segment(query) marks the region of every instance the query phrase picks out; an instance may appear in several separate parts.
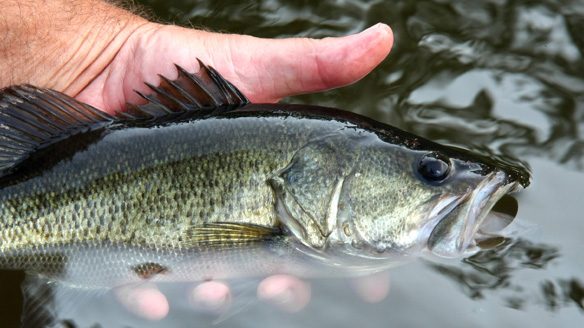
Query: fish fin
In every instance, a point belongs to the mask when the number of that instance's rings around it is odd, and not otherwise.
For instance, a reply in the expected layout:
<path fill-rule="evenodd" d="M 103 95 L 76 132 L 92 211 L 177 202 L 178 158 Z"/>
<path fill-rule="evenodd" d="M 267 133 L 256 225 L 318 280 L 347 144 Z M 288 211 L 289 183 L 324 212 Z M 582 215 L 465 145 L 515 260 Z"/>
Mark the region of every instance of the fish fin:
<path fill-rule="evenodd" d="M 116 118 L 93 107 L 78 101 L 71 97 L 59 92 L 30 85 L 16 85 L 0 90 L 0 176 L 6 175 L 13 171 L 16 167 L 33 153 L 50 145 L 67 138 L 72 135 L 89 131 L 109 123 Z"/>
<path fill-rule="evenodd" d="M 71 321 L 76 311 L 80 308 L 88 304 L 108 290 L 103 288 L 98 289 L 76 288 L 52 281 L 35 274 L 27 274 L 22 286 L 24 300 L 24 304 L 21 322 L 21 328 L 31 328 L 52 327 L 58 325 L 66 327 L 75 326 Z"/>
<path fill-rule="evenodd" d="M 161 82 L 157 88 L 149 83 L 145 83 L 153 92 L 150 96 L 136 91 L 141 97 L 149 102 L 145 105 L 128 104 L 128 112 L 118 114 L 131 119 L 140 118 L 152 118 L 165 117 L 171 114 L 190 112 L 192 118 L 205 115 L 215 115 L 236 109 L 249 103 L 248 98 L 232 84 L 221 76 L 214 68 L 207 66 L 197 58 L 201 69 L 196 73 L 192 74 L 176 64 L 178 75 L 177 79 L 171 80 L 159 74 Z"/>
<path fill-rule="evenodd" d="M 258 225 L 237 223 L 221 222 L 209 223 L 196 227 L 188 231 L 188 242 L 194 246 L 221 246 L 242 245 L 255 242 L 268 241 L 283 235 L 282 231 L 278 228 L 267 227 Z"/>

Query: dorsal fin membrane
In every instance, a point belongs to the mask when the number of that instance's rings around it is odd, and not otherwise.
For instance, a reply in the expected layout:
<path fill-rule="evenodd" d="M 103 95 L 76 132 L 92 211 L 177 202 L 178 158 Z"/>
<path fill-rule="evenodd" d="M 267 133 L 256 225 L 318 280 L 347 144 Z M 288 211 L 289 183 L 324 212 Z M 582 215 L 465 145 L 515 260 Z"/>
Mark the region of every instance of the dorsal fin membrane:
<path fill-rule="evenodd" d="M 73 134 L 90 129 L 96 126 L 106 124 L 112 121 L 115 117 L 78 101 L 71 97 L 53 90 L 40 88 L 30 85 L 17 85 L 0 90 L 0 176 L 6 175 L 33 152 L 57 141 L 68 137 Z"/>
<path fill-rule="evenodd" d="M 157 87 L 147 83 L 145 84 L 154 92 L 149 96 L 136 91 L 139 95 L 149 102 L 145 105 L 128 104 L 128 112 L 118 113 L 118 115 L 128 118 L 154 118 L 166 116 L 173 113 L 183 113 L 191 110 L 195 115 L 198 110 L 212 110 L 212 114 L 217 114 L 233 110 L 248 104 L 249 100 L 233 85 L 222 77 L 214 68 L 206 66 L 202 61 L 198 60 L 200 67 L 199 73 L 191 74 L 176 64 L 178 75 L 177 79 L 172 81 L 161 75 L 161 84 Z M 198 111 L 208 115 L 210 111 Z"/>

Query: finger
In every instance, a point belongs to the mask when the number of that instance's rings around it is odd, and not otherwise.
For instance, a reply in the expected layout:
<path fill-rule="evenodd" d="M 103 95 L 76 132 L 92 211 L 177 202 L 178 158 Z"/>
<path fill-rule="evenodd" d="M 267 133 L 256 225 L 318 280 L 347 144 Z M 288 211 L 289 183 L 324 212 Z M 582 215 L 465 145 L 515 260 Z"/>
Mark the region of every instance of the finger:
<path fill-rule="evenodd" d="M 393 43 L 393 35 L 391 29 L 386 24 L 378 24 L 358 34 L 336 38 L 326 38 L 321 40 L 305 39 L 284 39 L 277 43 L 266 43 L 261 62 L 257 56 L 249 59 L 257 63 L 259 67 L 254 80 L 247 79 L 240 84 L 250 99 L 257 102 L 275 102 L 284 97 L 292 95 L 325 90 L 347 85 L 356 82 L 370 72 L 388 55 Z M 253 85 L 264 85 L 264 90 L 256 90 Z"/>
<path fill-rule="evenodd" d="M 292 276 L 284 275 L 274 275 L 263 280 L 258 287 L 257 294 L 259 299 L 285 312 L 294 313 L 299 311 L 307 305 L 311 296 L 310 284 Z"/>
<path fill-rule="evenodd" d="M 190 299 L 191 303 L 195 309 L 206 312 L 221 313 L 228 309 L 231 303 L 232 297 L 229 287 L 223 283 L 214 281 L 208 281 L 210 282 L 205 282 L 198 285 L 190 292 Z"/>
<path fill-rule="evenodd" d="M 169 303 L 165 296 L 153 285 L 141 285 L 138 287 L 134 285 L 126 285 L 118 288 L 114 290 L 114 295 L 123 306 L 130 312 L 139 317 L 154 321 L 160 320 L 166 317 L 169 311 Z"/>
<path fill-rule="evenodd" d="M 229 56 L 222 56 L 218 53 L 212 53 L 209 58 L 220 72 L 244 92 L 252 102 L 275 102 L 281 98 L 292 95 L 329 89 L 353 83 L 365 76 L 387 56 L 393 43 L 392 30 L 386 24 L 378 24 L 358 34 L 335 38 L 327 38 L 319 40 L 302 38 L 281 39 L 275 40 L 231 36 Z"/>
<path fill-rule="evenodd" d="M 181 62 L 188 67 L 195 66 L 194 71 L 199 68 L 193 58 L 198 57 L 213 66 L 227 79 L 235 84 L 253 102 L 274 102 L 284 97 L 296 94 L 319 91 L 350 84 L 362 78 L 380 63 L 388 54 L 393 43 L 393 35 L 391 29 L 386 24 L 378 24 L 358 34 L 342 37 L 325 38 L 320 40 L 304 38 L 276 39 L 265 39 L 239 35 L 219 34 L 197 31 L 200 41 L 207 52 L 200 52 L 200 45 L 193 51 L 184 50 L 190 54 Z M 175 27 L 171 27 L 169 32 L 177 32 Z M 166 33 L 163 29 L 158 33 Z"/>
<path fill-rule="evenodd" d="M 378 272 L 368 276 L 350 279 L 349 281 L 349 285 L 354 292 L 363 300 L 370 303 L 376 303 L 385 299 L 389 292 L 390 288 L 390 281 L 389 272 L 387 271 Z"/>

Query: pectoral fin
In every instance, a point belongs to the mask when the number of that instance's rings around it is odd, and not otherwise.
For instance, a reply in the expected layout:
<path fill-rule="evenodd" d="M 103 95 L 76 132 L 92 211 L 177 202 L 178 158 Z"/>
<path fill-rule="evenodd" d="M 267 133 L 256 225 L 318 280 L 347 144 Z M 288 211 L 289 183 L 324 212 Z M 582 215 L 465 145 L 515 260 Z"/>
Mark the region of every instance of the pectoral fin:
<path fill-rule="evenodd" d="M 273 240 L 284 235 L 279 228 L 268 227 L 250 224 L 235 223 L 219 222 L 214 223 L 208 223 L 199 227 L 195 227 L 189 231 L 188 239 L 187 243 L 194 247 L 207 246 L 224 246 L 243 245 L 258 242 Z"/>

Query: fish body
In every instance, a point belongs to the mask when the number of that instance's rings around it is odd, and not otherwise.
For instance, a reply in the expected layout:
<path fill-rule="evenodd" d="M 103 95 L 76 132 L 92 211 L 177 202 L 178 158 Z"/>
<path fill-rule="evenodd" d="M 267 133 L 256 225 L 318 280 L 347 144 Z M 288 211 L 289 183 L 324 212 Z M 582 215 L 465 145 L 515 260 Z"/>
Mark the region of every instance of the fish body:
<path fill-rule="evenodd" d="M 299 113 L 292 116 L 290 111 L 274 112 L 278 107 L 269 105 L 205 119 L 146 127 L 115 126 L 105 129 L 100 138 L 68 160 L 60 162 L 41 174 L 32 173 L 32 178 L 24 177 L 21 182 L 4 186 L 0 198 L 3 205 L 0 214 L 3 219 L 2 261 L 10 260 L 1 266 L 37 271 L 80 284 L 115 285 L 141 278 L 132 273 L 133 268 L 146 263 L 155 263 L 169 269 L 169 274 L 159 276 L 180 280 L 201 280 L 208 277 L 225 278 L 241 276 L 243 263 L 227 268 L 214 269 L 221 257 L 202 259 L 197 255 L 207 250 L 214 252 L 241 246 L 228 243 L 209 245 L 193 236 L 193 230 L 214 223 L 231 223 L 281 229 L 276 207 L 277 195 L 269 180 L 287 166 L 300 151 L 307 153 L 301 156 L 321 156 L 318 152 L 323 142 L 336 153 L 351 153 L 351 159 L 357 159 L 360 144 L 374 143 L 378 140 L 372 132 L 348 127 L 346 122 L 304 117 Z M 250 253 L 242 260 L 257 264 L 258 259 L 264 262 L 269 249 L 282 262 L 281 252 L 291 253 L 283 244 L 290 243 L 282 236 L 256 250 L 253 242 L 244 246 Z M 280 263 L 270 269 L 258 268 L 254 275 L 295 270 Z M 98 275 L 106 281 L 97 281 L 92 273 L 107 267 L 120 271 L 113 275 Z M 325 192 L 334 182 L 334 176 L 320 181 Z M 42 260 L 43 254 L 53 254 L 64 259 L 59 261 Z M 69 264 L 76 265 L 89 262 L 78 269 L 63 270 Z M 96 263 L 99 258 L 108 258 L 108 263 Z M 317 165 L 329 166 L 314 157 Z M 269 115 L 262 117 L 257 114 L 270 111 Z M 186 272 L 177 277 L 179 268 Z M 194 268 L 184 265 L 193 262 Z"/>
<path fill-rule="evenodd" d="M 358 115 L 335 109 L 310 106 L 271 104 L 250 104 L 243 95 L 215 71 L 201 64 L 201 72 L 193 75 L 181 70 L 177 81 L 164 80 L 147 98 L 148 105 L 131 107 L 127 114 L 108 115 L 55 91 L 22 85 L 1 91 L 0 120 L 4 123 L 0 148 L 0 268 L 23 269 L 55 282 L 84 287 L 110 287 L 144 279 L 156 281 L 191 281 L 286 273 L 307 277 L 362 274 L 377 271 L 420 255 L 431 254 L 455 258 L 474 246 L 486 214 L 503 195 L 527 187 L 530 175 L 520 166 L 447 147 Z"/>

